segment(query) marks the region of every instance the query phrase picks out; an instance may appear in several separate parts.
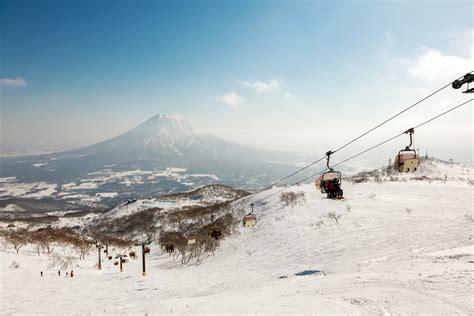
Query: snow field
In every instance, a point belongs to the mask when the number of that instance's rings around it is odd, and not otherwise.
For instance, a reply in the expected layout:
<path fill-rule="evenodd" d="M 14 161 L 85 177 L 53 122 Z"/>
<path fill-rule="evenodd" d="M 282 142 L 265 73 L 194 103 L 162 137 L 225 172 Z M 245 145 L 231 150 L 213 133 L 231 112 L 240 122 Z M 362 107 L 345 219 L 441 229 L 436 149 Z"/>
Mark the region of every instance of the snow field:
<path fill-rule="evenodd" d="M 473 186 L 467 182 L 455 181 L 441 182 L 410 181 L 353 184 L 343 183 L 346 201 L 327 200 L 310 185 L 298 186 L 291 191 L 304 191 L 306 201 L 294 207 L 283 205 L 276 196 L 268 200 L 267 204 L 254 208 L 259 220 L 254 228 L 240 228 L 238 233 L 224 240 L 214 255 L 207 258 L 201 263 L 183 266 L 166 254 L 162 254 L 157 245 L 151 245 L 151 255 L 147 257 L 148 276 L 141 277 L 141 259 L 132 260 L 124 265 L 124 272 L 120 273 L 112 261 L 105 260 L 102 272 L 94 268 L 98 256 L 94 251 L 84 260 L 75 260 L 72 268 L 75 272 L 75 278 L 58 277 L 56 273 L 59 266 L 51 267 L 52 259 L 45 255 L 37 256 L 31 249 L 21 248 L 19 256 L 9 249 L 0 258 L 0 303 L 3 307 L 2 313 L 152 313 L 159 314 L 168 313 L 187 314 L 191 313 L 280 314 L 294 313 L 381 314 L 427 313 L 432 314 L 473 314 L 473 222 L 466 215 L 473 215 Z M 325 273 L 300 277 L 294 274 L 305 270 L 319 270 Z M 327 216 L 329 211 L 341 215 L 338 224 Z M 12 268 L 12 262 L 18 262 L 19 268 Z M 39 270 L 44 270 L 45 276 L 39 277 Z"/>

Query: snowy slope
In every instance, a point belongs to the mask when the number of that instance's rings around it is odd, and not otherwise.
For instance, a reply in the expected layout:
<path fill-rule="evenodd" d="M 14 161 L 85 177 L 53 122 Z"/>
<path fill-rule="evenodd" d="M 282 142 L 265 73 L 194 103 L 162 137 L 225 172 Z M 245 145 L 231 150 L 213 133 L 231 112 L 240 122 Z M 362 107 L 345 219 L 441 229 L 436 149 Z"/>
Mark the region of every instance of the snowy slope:
<path fill-rule="evenodd" d="M 5 313 L 227 313 L 247 314 L 304 313 L 337 313 L 341 314 L 384 313 L 453 313 L 472 314 L 474 249 L 472 241 L 473 187 L 468 181 L 445 181 L 370 182 L 358 184 L 344 184 L 346 201 L 325 200 L 310 184 L 294 188 L 305 192 L 306 201 L 294 207 L 283 205 L 277 196 L 256 207 L 258 222 L 255 228 L 239 228 L 238 233 L 224 240 L 216 253 L 199 264 L 182 265 L 160 251 L 158 246 L 152 244 L 152 252 L 147 262 L 148 276 L 141 277 L 141 260 L 133 260 L 126 264 L 121 274 L 110 260 L 105 262 L 103 271 L 94 270 L 96 256 L 94 252 L 83 261 L 74 261 L 75 278 L 66 278 L 56 276 L 58 262 L 52 267 L 52 259 L 36 255 L 30 250 L 22 250 L 18 256 L 9 249 L 0 258 L 2 286 L 0 297 Z M 321 270 L 316 275 L 299 276 L 294 275 L 305 270 Z M 330 211 L 341 216 L 338 224 L 327 216 Z M 44 278 L 39 276 L 40 269 L 46 272 Z M 14 268 L 13 261 L 19 263 L 19 268 Z"/>

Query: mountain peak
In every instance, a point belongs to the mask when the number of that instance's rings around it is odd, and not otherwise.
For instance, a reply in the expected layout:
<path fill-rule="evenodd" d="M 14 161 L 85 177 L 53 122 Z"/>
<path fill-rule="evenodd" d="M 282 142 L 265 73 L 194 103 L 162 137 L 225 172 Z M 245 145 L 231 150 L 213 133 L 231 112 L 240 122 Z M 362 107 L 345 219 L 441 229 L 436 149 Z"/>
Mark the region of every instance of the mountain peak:
<path fill-rule="evenodd" d="M 186 122 L 183 116 L 175 114 L 170 115 L 166 114 L 157 114 L 155 115 L 146 121 L 147 122 L 153 122 L 167 120 L 175 121 Z"/>
<path fill-rule="evenodd" d="M 143 140 L 160 139 L 160 142 L 169 142 L 173 143 L 180 140 L 189 138 L 193 136 L 193 132 L 192 128 L 187 121 L 185 121 L 183 117 L 176 115 L 157 114 L 140 125 L 131 131 L 135 135 L 139 134 Z"/>

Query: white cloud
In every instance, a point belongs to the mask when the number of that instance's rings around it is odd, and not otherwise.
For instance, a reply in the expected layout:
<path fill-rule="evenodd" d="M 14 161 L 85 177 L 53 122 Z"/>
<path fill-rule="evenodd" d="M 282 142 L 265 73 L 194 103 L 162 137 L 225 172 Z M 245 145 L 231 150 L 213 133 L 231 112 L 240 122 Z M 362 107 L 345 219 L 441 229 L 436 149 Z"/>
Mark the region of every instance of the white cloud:
<path fill-rule="evenodd" d="M 293 95 L 291 93 L 287 92 L 285 92 L 284 95 L 285 98 L 289 99 L 293 97 Z"/>
<path fill-rule="evenodd" d="M 474 30 L 468 30 L 466 31 L 457 33 L 450 36 L 450 40 L 445 44 L 452 47 L 458 53 L 454 54 L 448 54 L 437 49 L 429 48 L 424 50 L 416 57 L 412 59 L 404 59 L 409 74 L 416 78 L 437 82 L 446 81 L 446 78 L 453 79 L 474 70 Z"/>
<path fill-rule="evenodd" d="M 236 107 L 245 102 L 245 98 L 239 95 L 234 91 L 232 91 L 222 96 L 218 96 L 216 99 L 219 101 L 224 103 L 230 107 Z"/>
<path fill-rule="evenodd" d="M 409 62 L 408 71 L 411 75 L 418 78 L 425 79 L 435 82 L 441 81 L 452 80 L 473 70 L 474 66 L 474 51 L 471 50 L 471 58 L 466 58 L 450 55 L 446 55 L 439 51 L 434 49 L 428 49 L 414 60 Z"/>
<path fill-rule="evenodd" d="M 276 91 L 280 89 L 281 87 L 281 82 L 277 79 L 273 79 L 268 82 L 258 81 L 245 81 L 241 82 L 244 86 L 252 88 L 255 92 L 260 93 L 266 93 Z"/>
<path fill-rule="evenodd" d="M 27 83 L 26 82 L 23 78 L 18 77 L 16 78 L 0 78 L 0 86 L 9 87 L 21 87 L 26 86 Z"/>

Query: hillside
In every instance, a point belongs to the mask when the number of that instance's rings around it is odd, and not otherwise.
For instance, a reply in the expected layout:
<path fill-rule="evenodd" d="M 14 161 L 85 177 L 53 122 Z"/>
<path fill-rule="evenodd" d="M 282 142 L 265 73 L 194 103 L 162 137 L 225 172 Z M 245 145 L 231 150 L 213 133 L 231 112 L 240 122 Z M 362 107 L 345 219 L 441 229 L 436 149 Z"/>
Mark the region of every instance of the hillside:
<path fill-rule="evenodd" d="M 162 252 L 157 245 L 151 244 L 151 255 L 147 258 L 148 276 L 141 277 L 141 260 L 129 260 L 121 274 L 111 261 L 105 261 L 103 271 L 95 271 L 96 256 L 93 251 L 84 261 L 73 260 L 67 269 L 73 268 L 76 276 L 68 279 L 56 276 L 57 264 L 53 268 L 51 259 L 44 255 L 39 256 L 26 249 L 16 256 L 9 248 L 2 258 L 1 267 L 4 280 L 2 300 L 8 303 L 5 312 L 84 313 L 98 312 L 107 313 L 209 313 L 218 311 L 222 313 L 342 313 L 392 313 L 397 314 L 414 313 L 472 313 L 472 263 L 474 259 L 474 250 L 472 246 L 473 184 L 466 180 L 406 180 L 400 181 L 370 181 L 363 183 L 343 183 L 346 201 L 327 200 L 310 184 L 294 187 L 293 192 L 304 191 L 304 199 L 294 206 L 282 204 L 278 195 L 255 207 L 258 223 L 254 228 L 237 227 L 237 232 L 223 239 L 213 255 L 182 265 L 179 259 Z M 246 212 L 240 200 L 232 210 L 236 216 L 243 216 Z M 48 294 L 54 292 L 63 299 L 58 300 Z M 38 275 L 40 268 L 47 274 L 42 278 Z M 331 212 L 338 218 L 338 223 L 330 216 Z"/>

